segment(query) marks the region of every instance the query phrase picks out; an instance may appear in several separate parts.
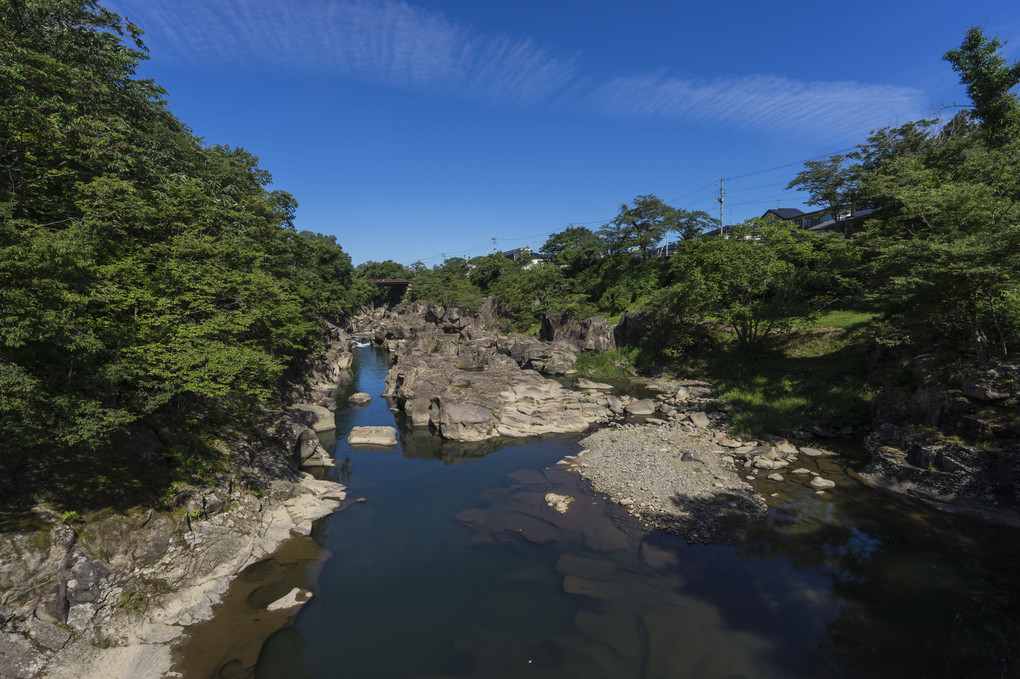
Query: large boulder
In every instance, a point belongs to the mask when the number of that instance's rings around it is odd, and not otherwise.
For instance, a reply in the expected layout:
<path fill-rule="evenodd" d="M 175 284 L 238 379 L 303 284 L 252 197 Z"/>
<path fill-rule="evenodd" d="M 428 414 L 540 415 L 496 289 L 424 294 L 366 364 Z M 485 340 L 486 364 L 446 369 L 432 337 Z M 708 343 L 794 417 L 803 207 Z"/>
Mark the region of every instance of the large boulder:
<path fill-rule="evenodd" d="M 583 319 L 579 319 L 566 315 L 552 315 L 548 313 L 544 315 L 540 332 L 540 339 L 550 342 L 562 342 L 574 352 L 589 351 L 608 351 L 616 349 L 617 344 L 614 335 L 614 329 L 605 318 L 595 316 Z"/>
<path fill-rule="evenodd" d="M 371 395 L 363 392 L 358 392 L 351 395 L 348 399 L 348 404 L 352 406 L 360 406 L 368 404 L 371 400 Z"/>
<path fill-rule="evenodd" d="M 445 398 L 441 396 L 433 397 L 430 407 L 432 420 L 438 424 L 439 430 L 445 438 L 460 441 L 481 441 L 492 437 L 498 422 L 492 410 L 483 406 L 461 401 L 456 398 Z"/>
<path fill-rule="evenodd" d="M 300 465 L 315 454 L 320 447 L 320 441 L 315 431 L 292 416 L 282 418 L 277 426 L 277 434 L 283 442 L 286 449 L 293 455 L 294 461 Z"/>
<path fill-rule="evenodd" d="M 511 357 L 520 367 L 534 370 L 543 374 L 552 375 L 560 375 L 565 374 L 572 369 L 577 357 L 577 352 L 564 342 L 546 343 L 525 335 L 512 334 L 505 337 L 498 338 L 495 343 L 495 348 L 500 352 Z"/>
<path fill-rule="evenodd" d="M 640 346 L 648 340 L 648 328 L 645 312 L 637 310 L 628 310 L 623 312 L 619 322 L 614 330 L 614 338 L 617 346 Z"/>
<path fill-rule="evenodd" d="M 335 422 L 334 413 L 325 407 L 312 404 L 303 403 L 299 403 L 291 406 L 289 410 L 294 416 L 310 427 L 316 432 L 329 431 L 336 428 Z"/>
<path fill-rule="evenodd" d="M 625 411 L 629 414 L 634 415 L 646 416 L 655 414 L 656 408 L 656 403 L 651 399 L 640 399 L 629 404 L 625 407 Z"/>
<path fill-rule="evenodd" d="M 471 324 L 471 319 L 467 319 L 460 308 L 454 306 L 446 307 L 439 305 L 430 305 L 425 312 L 424 318 L 426 322 L 434 325 L 445 333 L 460 333 L 463 329 Z"/>

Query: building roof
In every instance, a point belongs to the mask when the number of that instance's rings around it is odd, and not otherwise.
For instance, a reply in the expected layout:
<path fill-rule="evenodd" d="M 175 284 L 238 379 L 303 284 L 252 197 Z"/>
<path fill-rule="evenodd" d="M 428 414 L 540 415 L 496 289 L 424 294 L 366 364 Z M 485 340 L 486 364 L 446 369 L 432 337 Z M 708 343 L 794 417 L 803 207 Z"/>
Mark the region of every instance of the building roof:
<path fill-rule="evenodd" d="M 766 211 L 762 216 L 763 218 L 769 216 L 770 214 L 784 220 L 792 219 L 804 215 L 804 212 L 796 208 L 777 208 Z"/>

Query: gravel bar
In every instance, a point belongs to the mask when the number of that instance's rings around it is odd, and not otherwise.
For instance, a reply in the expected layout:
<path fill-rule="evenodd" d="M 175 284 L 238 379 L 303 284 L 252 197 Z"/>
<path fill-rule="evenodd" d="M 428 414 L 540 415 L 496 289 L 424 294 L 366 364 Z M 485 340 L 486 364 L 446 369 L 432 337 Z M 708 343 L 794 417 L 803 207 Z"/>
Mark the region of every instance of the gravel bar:
<path fill-rule="evenodd" d="M 671 422 L 671 424 L 631 424 L 599 430 L 580 441 L 584 449 L 576 457 L 568 458 L 571 469 L 590 482 L 596 491 L 604 494 L 649 526 L 683 537 L 692 542 L 714 542 L 735 540 L 737 530 L 765 514 L 767 506 L 763 498 L 741 477 L 730 448 L 721 446 L 713 441 L 720 436 L 714 431 L 698 432 Z"/>

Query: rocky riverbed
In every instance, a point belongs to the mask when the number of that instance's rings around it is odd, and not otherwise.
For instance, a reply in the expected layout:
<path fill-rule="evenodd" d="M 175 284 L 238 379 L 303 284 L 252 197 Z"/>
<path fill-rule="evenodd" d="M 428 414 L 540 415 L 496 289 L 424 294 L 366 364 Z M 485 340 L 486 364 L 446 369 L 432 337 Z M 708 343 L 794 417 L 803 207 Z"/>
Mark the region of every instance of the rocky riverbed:
<path fill-rule="evenodd" d="M 834 482 L 796 464 L 803 457 L 835 456 L 831 451 L 810 447 L 798 447 L 784 439 L 762 441 L 733 438 L 725 430 L 710 426 L 703 412 L 695 411 L 693 416 L 679 422 L 648 424 L 629 424 L 602 429 L 581 440 L 583 450 L 576 456 L 567 459 L 568 467 L 590 482 L 595 490 L 604 494 L 647 525 L 683 537 L 692 542 L 729 541 L 738 538 L 743 527 L 763 516 L 767 509 L 766 499 L 757 491 L 757 481 L 764 478 L 777 484 L 789 480 L 787 475 L 799 478 L 817 493 L 824 493 L 835 486 Z"/>
<path fill-rule="evenodd" d="M 728 416 L 716 408 L 710 384 L 694 380 L 635 381 L 645 391 L 657 393 L 654 398 L 636 398 L 627 394 L 614 394 L 612 386 L 580 378 L 569 380 L 570 368 L 578 352 L 591 347 L 615 347 L 612 329 L 603 319 L 581 323 L 545 323 L 544 334 L 553 339 L 550 343 L 515 335 L 503 336 L 490 330 L 481 317 L 464 315 L 459 309 L 420 305 L 412 305 L 354 319 L 354 334 L 370 338 L 393 354 L 396 362 L 386 378 L 386 394 L 416 428 L 428 429 L 442 438 L 465 442 L 556 433 L 582 432 L 594 426 L 607 426 L 582 440 L 583 452 L 567 461 L 571 469 L 647 525 L 697 541 L 713 541 L 736 534 L 733 529 L 763 516 L 768 505 L 752 484 L 759 475 L 782 482 L 782 471 L 803 455 L 831 454 L 814 448 L 799 448 L 784 439 L 762 441 L 734 438 L 728 430 Z M 827 479 L 812 480 L 819 493 L 832 485 Z M 563 374 L 567 387 L 549 376 Z"/>

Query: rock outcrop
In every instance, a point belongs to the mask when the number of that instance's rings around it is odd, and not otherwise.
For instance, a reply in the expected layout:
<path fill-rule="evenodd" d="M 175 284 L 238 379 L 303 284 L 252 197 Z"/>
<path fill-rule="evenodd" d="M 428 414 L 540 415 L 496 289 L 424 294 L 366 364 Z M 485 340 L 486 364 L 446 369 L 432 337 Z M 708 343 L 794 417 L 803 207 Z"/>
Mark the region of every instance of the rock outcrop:
<path fill-rule="evenodd" d="M 515 364 L 497 359 L 477 369 L 463 369 L 451 364 L 440 355 L 412 352 L 400 358 L 388 375 L 385 395 L 390 397 L 405 410 L 414 427 L 429 427 L 444 438 L 459 441 L 479 441 L 500 437 L 520 437 L 554 433 L 582 432 L 596 421 L 604 421 L 608 414 L 607 408 L 590 400 L 583 394 L 569 390 L 531 370 L 524 370 Z"/>
<path fill-rule="evenodd" d="M 572 371 L 573 365 L 577 359 L 578 352 L 574 350 L 566 342 L 543 342 L 532 337 L 516 334 L 498 337 L 494 344 L 495 349 L 501 353 L 511 358 L 522 368 L 533 370 L 542 374 L 551 375 L 564 375 Z"/>
<path fill-rule="evenodd" d="M 414 428 L 429 428 L 447 440 L 475 442 L 502 437 L 521 437 L 545 434 L 580 432 L 609 417 L 608 398 L 575 391 L 543 376 L 570 372 L 577 354 L 562 342 L 547 343 L 522 335 L 499 336 L 489 331 L 481 317 L 467 317 L 459 310 L 433 306 L 412 305 L 401 309 L 354 320 L 357 334 L 373 336 L 376 343 L 395 353 L 396 363 L 387 376 L 385 395 L 406 413 Z"/>
<path fill-rule="evenodd" d="M 640 346 L 645 343 L 648 337 L 648 328 L 645 319 L 645 312 L 637 310 L 628 310 L 623 312 L 619 321 L 614 330 L 614 338 L 617 346 Z"/>
<path fill-rule="evenodd" d="M 597 316 L 581 319 L 566 315 L 552 315 L 548 313 L 544 315 L 540 331 L 540 339 L 549 342 L 563 342 L 576 352 L 589 351 L 610 351 L 616 349 L 617 344 L 614 335 L 614 329 L 605 318 Z"/>
<path fill-rule="evenodd" d="M 353 427 L 348 436 L 348 443 L 352 446 L 368 446 L 391 447 L 396 446 L 398 441 L 397 431 L 395 427 L 385 426 L 362 426 L 358 427 Z"/>
<path fill-rule="evenodd" d="M 333 428 L 333 414 L 327 407 L 351 360 L 346 333 L 332 325 L 325 350 L 293 374 L 279 410 L 263 410 L 256 426 L 234 424 L 218 432 L 217 449 L 235 462 L 204 484 L 175 487 L 163 510 L 126 506 L 83 512 L 59 512 L 40 506 L 24 510 L 16 523 L 0 531 L 0 677 L 15 679 L 103 677 L 157 678 L 171 670 L 171 650 L 189 624 L 208 619 L 236 573 L 270 554 L 293 535 L 310 535 L 314 521 L 335 511 L 346 497 L 342 484 L 314 478 L 298 468 L 333 464 L 314 431 Z M 136 430 L 118 444 L 141 463 L 139 467 L 157 475 L 168 470 L 166 455 L 172 448 L 154 431 Z"/>
<path fill-rule="evenodd" d="M 334 412 L 325 407 L 312 404 L 300 403 L 292 406 L 288 409 L 290 413 L 317 432 L 329 431 L 336 428 Z"/>
<path fill-rule="evenodd" d="M 1020 525 L 1020 420 L 1020 360 L 1007 360 L 961 376 L 953 369 L 939 367 L 934 357 L 919 357 L 913 363 L 915 384 L 914 391 L 888 389 L 879 397 L 874 429 L 864 443 L 872 458 L 860 476 L 875 485 L 917 498 L 937 508 L 1003 524 Z"/>
<path fill-rule="evenodd" d="M 346 497 L 343 486 L 295 471 L 280 449 L 268 446 L 247 451 L 257 463 L 268 462 L 276 468 L 260 496 L 238 490 L 208 488 L 199 507 L 185 514 L 136 509 L 64 524 L 56 513 L 38 508 L 25 518 L 34 524 L 33 532 L 0 532 L 0 676 L 7 678 L 162 677 L 170 670 L 172 646 L 189 624 L 208 619 L 236 573 L 270 554 L 291 535 L 309 535 L 314 521 L 335 511 Z"/>
<path fill-rule="evenodd" d="M 349 370 L 352 364 L 353 356 L 350 349 L 351 337 L 349 333 L 336 325 L 325 322 L 326 336 L 324 345 L 319 352 L 310 357 L 290 374 L 284 400 L 293 404 L 305 403 L 327 407 L 335 406 L 334 392 L 351 377 Z"/>

